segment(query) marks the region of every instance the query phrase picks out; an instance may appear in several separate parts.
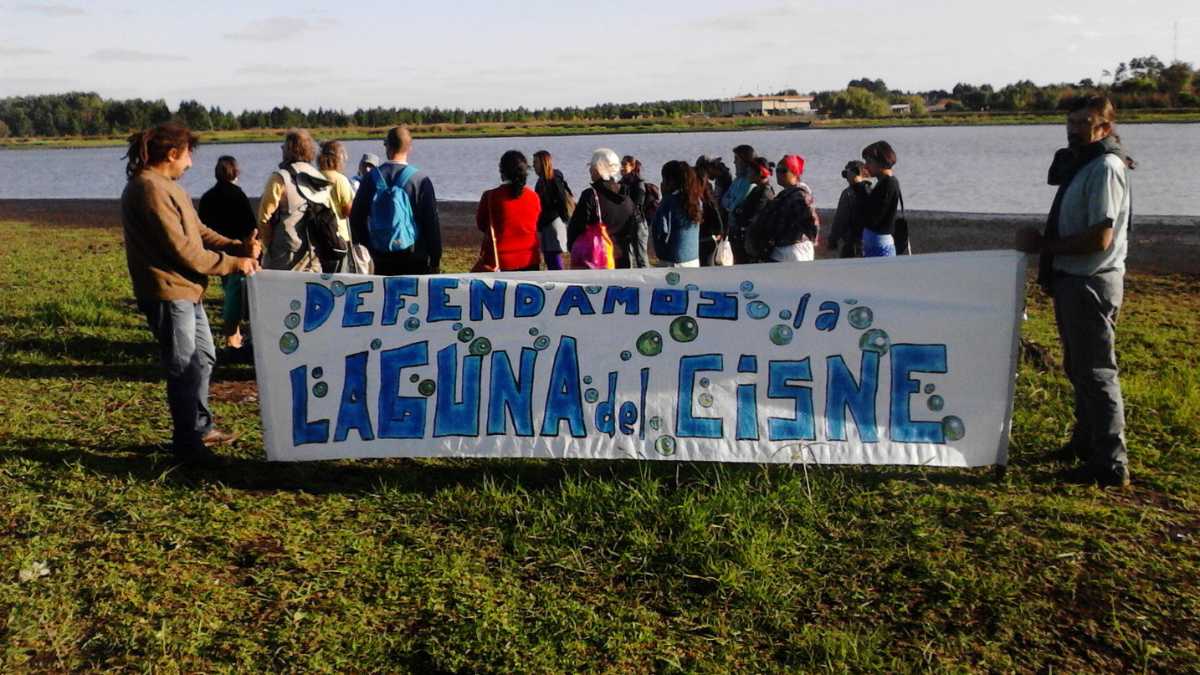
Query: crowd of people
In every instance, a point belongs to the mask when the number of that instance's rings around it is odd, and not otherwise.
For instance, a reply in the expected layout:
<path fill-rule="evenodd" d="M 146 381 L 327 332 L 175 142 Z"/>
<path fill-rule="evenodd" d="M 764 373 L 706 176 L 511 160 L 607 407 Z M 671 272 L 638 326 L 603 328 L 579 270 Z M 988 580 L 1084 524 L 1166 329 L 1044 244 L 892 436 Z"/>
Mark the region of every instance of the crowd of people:
<path fill-rule="evenodd" d="M 439 274 L 443 249 L 436 193 L 432 179 L 408 160 L 413 140 L 406 126 L 390 128 L 384 140 L 386 159 L 364 154 L 353 177 L 344 174 L 348 154 L 338 140 L 317 145 L 306 130 L 289 130 L 281 146 L 281 164 L 267 179 L 256 213 L 238 184 L 237 160 L 223 155 L 215 165 L 216 185 L 201 197 L 198 213 L 177 180 L 190 166 L 197 137 L 183 126 L 166 124 L 131 136 L 122 206 L 128 259 L 135 294 L 162 349 L 178 454 L 188 456 L 229 438 L 213 427 L 206 399 L 215 352 L 201 300 L 209 274 L 225 277 L 224 331 L 229 349 L 246 354 L 241 325 L 245 319 L 244 278 L 259 269 L 410 275 Z M 518 150 L 507 151 L 499 158 L 499 185 L 482 193 L 474 219 L 483 237 L 474 271 L 523 271 L 539 269 L 677 267 L 811 261 L 820 242 L 820 222 L 811 188 L 804 181 L 805 157 L 789 153 L 773 163 L 746 144 L 733 148 L 733 170 L 719 158 L 666 161 L 658 185 L 644 177 L 639 159 L 598 148 L 588 163 L 590 182 L 577 198 L 548 151 L 535 152 L 532 163 Z M 1128 484 L 1122 410 L 1112 333 L 1120 303 L 1130 206 L 1125 170 L 1133 167 L 1113 133 L 1116 113 L 1107 98 L 1086 96 L 1073 106 L 1067 123 L 1070 146 L 1060 151 L 1050 171 L 1050 183 L 1059 187 L 1045 233 L 1020 232 L 1015 246 L 1022 251 L 1043 253 L 1043 285 L 1053 294 L 1070 377 L 1076 391 L 1076 428 L 1063 456 L 1085 460 L 1084 475 L 1099 482 Z M 894 150 L 885 140 L 870 144 L 841 173 L 846 182 L 825 245 L 843 257 L 885 257 L 912 252 Z M 537 181 L 529 188 L 531 167 Z"/>

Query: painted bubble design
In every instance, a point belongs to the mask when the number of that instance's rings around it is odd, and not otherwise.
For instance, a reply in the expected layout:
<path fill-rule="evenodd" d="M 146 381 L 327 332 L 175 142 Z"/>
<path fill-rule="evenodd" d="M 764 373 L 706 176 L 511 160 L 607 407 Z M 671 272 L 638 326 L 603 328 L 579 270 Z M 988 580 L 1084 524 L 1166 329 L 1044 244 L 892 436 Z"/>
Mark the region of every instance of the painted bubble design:
<path fill-rule="evenodd" d="M 743 293 L 743 297 L 748 300 L 753 300 L 759 298 L 759 293 L 755 292 L 747 292 Z"/>
<path fill-rule="evenodd" d="M 528 332 L 530 336 L 537 336 L 540 332 L 538 328 L 536 327 L 531 327 Z"/>
<path fill-rule="evenodd" d="M 382 346 L 382 339 L 376 338 L 371 341 L 370 346 L 371 350 L 379 350 Z"/>
<path fill-rule="evenodd" d="M 601 293 L 602 287 L 598 285 L 589 285 L 585 287 L 586 293 L 594 295 Z"/>
<path fill-rule="evenodd" d="M 714 404 L 714 399 L 712 395 L 706 392 L 702 393 L 698 396 L 698 401 L 701 406 L 705 408 L 709 408 Z"/>
<path fill-rule="evenodd" d="M 453 324 L 452 323 L 451 330 L 454 331 L 459 331 L 463 329 L 463 325 L 461 322 L 457 322 Z"/>
<path fill-rule="evenodd" d="M 632 352 L 628 350 L 625 350 L 620 353 L 621 360 L 625 361 L 629 361 L 632 357 Z"/>
<path fill-rule="evenodd" d="M 289 329 L 295 329 L 301 324 L 301 316 L 297 313 L 289 313 L 284 320 L 284 325 Z"/>
<path fill-rule="evenodd" d="M 699 381 L 700 386 L 704 388 L 710 387 L 711 383 L 710 379 L 706 377 L 702 377 Z"/>
<path fill-rule="evenodd" d="M 289 306 L 291 310 L 295 312 L 300 310 L 302 306 L 301 300 L 295 300 L 295 299 L 290 302 Z"/>
<path fill-rule="evenodd" d="M 457 334 L 457 338 L 460 342 L 467 343 L 474 339 L 475 333 L 473 329 L 468 327 L 459 330 Z"/>
<path fill-rule="evenodd" d="M 962 439 L 965 435 L 966 431 L 964 422 L 958 416 L 948 416 L 942 419 L 943 434 L 946 439 L 952 441 L 957 441 Z"/>
<path fill-rule="evenodd" d="M 433 395 L 436 391 L 436 384 L 432 379 L 427 379 L 420 382 L 418 386 L 418 392 L 422 395 L 427 397 Z"/>
<path fill-rule="evenodd" d="M 851 305 L 851 306 L 859 304 L 857 299 L 845 299 L 843 304 Z"/>
<path fill-rule="evenodd" d="M 740 283 L 740 290 L 744 293 L 753 292 L 755 287 L 752 281 L 747 280 Z"/>
<path fill-rule="evenodd" d="M 936 386 L 933 384 L 926 384 L 923 391 L 927 394 L 933 394 L 936 390 Z"/>
<path fill-rule="evenodd" d="M 764 302 L 756 300 L 749 303 L 746 308 L 747 315 L 756 320 L 765 319 L 770 313 L 770 307 Z"/>
<path fill-rule="evenodd" d="M 648 422 L 649 427 L 653 430 L 656 431 L 660 429 L 662 422 L 660 417 L 656 416 L 649 419 Z"/>
<path fill-rule="evenodd" d="M 864 351 L 886 354 L 890 348 L 890 338 L 886 332 L 880 329 L 872 329 L 865 332 L 860 338 L 859 347 Z"/>
<path fill-rule="evenodd" d="M 655 450 L 660 454 L 666 456 L 671 456 L 675 454 L 677 450 L 677 443 L 675 438 L 669 435 L 665 435 L 659 437 L 655 442 Z"/>
<path fill-rule="evenodd" d="M 330 284 L 330 289 L 333 295 L 339 297 L 345 294 L 346 290 L 345 284 L 340 281 L 333 281 L 331 285 Z"/>
<path fill-rule="evenodd" d="M 587 385 L 588 385 L 592 384 L 593 380 L 593 378 L 589 375 L 583 377 L 583 383 Z"/>
<path fill-rule="evenodd" d="M 663 346 L 663 339 L 661 334 L 657 331 L 650 330 L 643 333 L 639 336 L 635 344 L 637 351 L 644 356 L 656 356 L 661 353 Z"/>
<path fill-rule="evenodd" d="M 481 356 L 489 354 L 492 350 L 492 345 L 489 339 L 485 337 L 479 337 L 470 343 L 469 350 L 469 354 L 477 356 Z"/>
<path fill-rule="evenodd" d="M 407 331 L 415 331 L 420 328 L 421 324 L 420 320 L 415 317 L 410 317 L 405 321 L 404 326 Z"/>
<path fill-rule="evenodd" d="M 320 278 L 327 281 L 331 279 L 332 279 L 332 274 L 326 273 L 320 274 Z"/>
<path fill-rule="evenodd" d="M 411 383 L 418 383 L 420 380 L 420 375 L 415 373 L 411 375 L 409 379 Z"/>
<path fill-rule="evenodd" d="M 672 321 L 669 328 L 669 332 L 671 336 L 675 341 L 684 343 L 693 341 L 699 336 L 699 327 L 697 321 L 693 318 L 689 316 L 681 316 Z"/>
<path fill-rule="evenodd" d="M 929 410 L 936 412 L 941 411 L 944 407 L 944 400 L 942 396 L 938 395 L 933 395 L 928 398 L 927 403 Z"/>
<path fill-rule="evenodd" d="M 535 340 L 533 345 L 535 349 L 539 350 L 545 350 L 550 346 L 551 340 L 548 336 L 542 335 Z"/>
<path fill-rule="evenodd" d="M 778 315 L 780 320 L 787 321 L 791 320 L 793 315 L 792 310 L 785 309 L 780 311 Z"/>
<path fill-rule="evenodd" d="M 419 313 L 420 309 L 420 305 L 417 303 L 413 303 L 407 306 L 407 310 L 410 315 L 415 315 Z"/>
<path fill-rule="evenodd" d="M 665 277 L 667 283 L 673 286 L 678 284 L 680 280 L 680 275 L 676 272 L 668 272 Z"/>
<path fill-rule="evenodd" d="M 298 337 L 293 332 L 285 332 L 281 337 L 279 341 L 279 346 L 282 353 L 287 354 L 293 353 L 298 349 L 300 342 Z"/>
<path fill-rule="evenodd" d="M 847 320 L 853 328 L 861 330 L 869 328 L 873 322 L 873 311 L 867 307 L 863 306 L 861 307 L 856 307 L 848 312 L 847 316 Z"/>
<path fill-rule="evenodd" d="M 555 286 L 556 285 L 552 282 L 548 282 L 543 284 L 543 289 L 549 291 L 554 290 Z"/>
<path fill-rule="evenodd" d="M 585 391 L 584 396 L 585 401 L 589 403 L 596 403 L 599 399 L 599 392 L 594 388 L 590 388 Z"/>
<path fill-rule="evenodd" d="M 312 391 L 313 395 L 317 398 L 324 398 L 328 393 L 328 384 L 324 382 L 318 382 L 312 386 Z"/>
<path fill-rule="evenodd" d="M 776 345 L 782 346 L 790 344 L 794 335 L 793 329 L 789 326 L 785 324 L 777 324 L 770 329 L 769 335 L 770 341 Z"/>
<path fill-rule="evenodd" d="M 312 377 L 315 379 L 320 379 L 324 376 L 323 368 L 319 367 L 315 367 L 311 372 Z"/>

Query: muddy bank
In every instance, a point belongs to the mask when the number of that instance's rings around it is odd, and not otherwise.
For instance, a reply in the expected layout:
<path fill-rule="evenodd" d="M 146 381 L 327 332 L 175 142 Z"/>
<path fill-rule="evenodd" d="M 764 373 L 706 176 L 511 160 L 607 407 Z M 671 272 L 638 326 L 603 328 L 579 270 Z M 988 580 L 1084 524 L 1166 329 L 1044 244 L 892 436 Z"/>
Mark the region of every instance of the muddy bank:
<path fill-rule="evenodd" d="M 918 253 L 1009 248 L 1016 229 L 1029 225 L 1040 227 L 1045 216 L 1017 214 L 991 214 L 909 211 L 915 249 Z M 1142 272 L 1200 274 L 1200 218 L 1161 216 L 1146 216 L 1135 219 L 1129 258 L 1129 268 Z M 0 221 L 22 221 L 46 226 L 120 228 L 120 216 L 118 200 L 0 200 Z M 440 210 L 446 246 L 477 247 L 480 233 L 474 228 L 474 204 L 463 202 L 441 202 Z M 825 224 L 832 222 L 832 210 L 820 210 Z"/>

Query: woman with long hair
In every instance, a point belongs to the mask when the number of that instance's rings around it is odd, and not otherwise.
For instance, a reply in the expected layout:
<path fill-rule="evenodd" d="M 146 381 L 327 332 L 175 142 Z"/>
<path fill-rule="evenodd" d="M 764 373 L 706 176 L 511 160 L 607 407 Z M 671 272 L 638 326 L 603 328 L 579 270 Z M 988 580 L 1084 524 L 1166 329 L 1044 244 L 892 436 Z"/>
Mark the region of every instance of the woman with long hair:
<path fill-rule="evenodd" d="M 198 211 L 201 222 L 223 236 L 238 240 L 248 240 L 254 237 L 256 226 L 254 212 L 246 195 L 238 183 L 240 170 L 235 157 L 226 155 L 219 157 L 214 170 L 216 184 L 201 196 Z M 247 360 L 249 354 L 243 351 L 244 343 L 241 326 L 246 314 L 244 298 L 245 275 L 235 272 L 224 277 L 222 282 L 224 297 L 222 312 L 222 333 L 233 356 L 239 360 Z"/>
<path fill-rule="evenodd" d="M 538 178 L 534 189 L 540 200 L 541 211 L 538 220 L 538 234 L 541 245 L 541 250 L 548 270 L 564 270 L 563 256 L 568 252 L 567 241 L 567 224 L 570 220 L 575 207 L 573 194 L 561 171 L 554 168 L 552 154 L 545 150 L 540 150 L 533 155 L 533 167 Z"/>
<path fill-rule="evenodd" d="M 700 267 L 699 231 L 703 215 L 704 186 L 692 167 L 685 162 L 675 160 L 666 163 L 662 169 L 662 186 L 666 194 L 656 214 L 652 227 L 652 237 L 659 267 Z"/>
<path fill-rule="evenodd" d="M 321 144 L 317 161 L 320 172 L 330 182 L 332 207 L 337 219 L 339 236 L 345 241 L 351 243 L 342 271 L 360 274 L 371 274 L 371 263 L 369 251 L 365 246 L 353 244 L 349 224 L 349 217 L 354 198 L 355 191 L 350 179 L 343 173 L 349 156 L 342 143 L 332 139 Z"/>
<path fill-rule="evenodd" d="M 719 204 L 719 197 L 715 191 L 713 169 L 714 162 L 705 156 L 700 156 L 697 160 L 694 170 L 703 190 L 702 200 L 703 210 L 699 233 L 699 243 L 700 261 L 702 266 L 710 266 L 714 264 L 714 256 L 717 246 L 727 235 L 725 215 Z"/>
<path fill-rule="evenodd" d="M 538 234 L 538 223 L 542 207 L 538 195 L 526 186 L 529 172 L 528 160 L 517 149 L 503 153 L 498 167 L 503 184 L 484 193 L 480 200 L 476 216 L 476 225 L 485 235 L 481 248 L 480 264 L 476 268 L 500 271 L 537 271 L 540 265 Z"/>
<path fill-rule="evenodd" d="M 862 206 L 863 257 L 892 257 L 898 253 L 894 236 L 896 221 L 902 198 L 899 183 L 894 174 L 893 168 L 897 161 L 896 153 L 887 141 L 878 141 L 865 147 L 861 152 L 867 174 L 877 180 L 874 187 L 869 189 L 863 180 L 852 185 Z"/>
<path fill-rule="evenodd" d="M 312 163 L 316 157 L 316 146 L 308 131 L 301 129 L 292 129 L 287 132 L 281 148 L 282 160 L 277 169 L 270 176 L 262 192 L 257 217 L 259 233 L 265 252 L 262 266 L 266 269 L 321 272 L 323 267 L 308 233 L 297 227 L 306 213 L 308 200 L 330 205 L 331 197 L 330 182 Z"/>
<path fill-rule="evenodd" d="M 626 254 L 630 268 L 642 268 L 648 266 L 648 225 L 658 207 L 656 200 L 651 199 L 653 193 L 657 194 L 657 188 L 642 178 L 642 162 L 632 155 L 625 155 L 621 161 L 622 176 L 620 182 L 622 192 L 629 197 L 638 215 L 637 231 L 626 239 Z"/>

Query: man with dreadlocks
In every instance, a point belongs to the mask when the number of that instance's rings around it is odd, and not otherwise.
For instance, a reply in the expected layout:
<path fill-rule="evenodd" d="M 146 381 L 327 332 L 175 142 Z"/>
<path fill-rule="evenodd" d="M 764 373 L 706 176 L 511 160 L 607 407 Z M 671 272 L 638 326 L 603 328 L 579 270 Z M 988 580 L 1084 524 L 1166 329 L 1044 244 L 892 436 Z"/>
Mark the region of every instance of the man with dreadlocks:
<path fill-rule="evenodd" d="M 1106 96 L 1083 96 L 1071 104 L 1067 121 L 1068 147 L 1058 151 L 1050 168 L 1048 183 L 1058 186 L 1044 234 L 1030 227 L 1017 232 L 1016 249 L 1030 253 L 1042 253 L 1038 282 L 1052 297 L 1063 350 L 1065 371 L 1074 389 L 1075 426 L 1069 443 L 1059 452 L 1061 460 L 1084 462 L 1068 473 L 1069 481 L 1124 487 L 1130 483 L 1124 432 L 1124 412 L 1115 351 L 1115 327 L 1123 296 L 1123 282 L 1131 214 L 1131 197 L 1128 171 L 1134 167 L 1115 133 L 1115 108 Z"/>
<path fill-rule="evenodd" d="M 129 136 L 127 184 L 120 199 L 127 261 L 135 297 L 158 343 L 167 381 L 167 398 L 173 424 L 173 452 L 184 461 L 205 461 L 212 457 L 207 445 L 231 443 L 236 437 L 216 429 L 207 404 L 210 377 L 216 358 L 209 326 L 202 302 L 209 275 L 225 275 L 237 272 L 251 276 L 258 268 L 259 245 L 252 239 L 245 242 L 224 237 L 202 224 L 190 197 L 177 181 L 192 165 L 191 153 L 199 139 L 186 128 L 175 124 L 165 124 Z"/>

